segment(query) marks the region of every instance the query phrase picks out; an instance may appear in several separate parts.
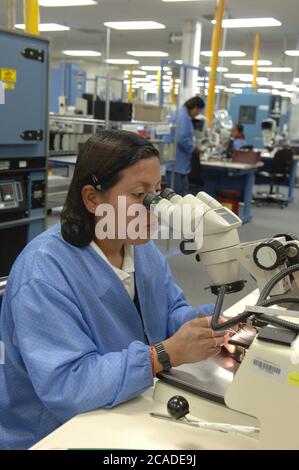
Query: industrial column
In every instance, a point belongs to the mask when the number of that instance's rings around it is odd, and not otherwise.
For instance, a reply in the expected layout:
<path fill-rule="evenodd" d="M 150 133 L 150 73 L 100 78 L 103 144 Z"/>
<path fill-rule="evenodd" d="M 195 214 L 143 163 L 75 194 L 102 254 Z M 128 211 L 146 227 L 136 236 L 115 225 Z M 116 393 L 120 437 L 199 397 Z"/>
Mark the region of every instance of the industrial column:
<path fill-rule="evenodd" d="M 252 87 L 255 91 L 257 87 L 258 69 L 259 54 L 260 44 L 260 37 L 259 33 L 256 33 L 255 38 L 254 56 L 253 59 L 254 60 L 253 67 L 253 78 Z"/>
<path fill-rule="evenodd" d="M 200 22 L 193 20 L 185 20 L 183 26 L 183 35 L 181 55 L 181 59 L 184 64 L 190 65 L 198 67 L 200 62 L 201 39 L 202 33 L 202 26 Z M 180 103 L 181 104 L 193 96 L 197 94 L 197 80 L 198 72 L 195 70 L 187 70 L 182 68 L 181 86 Z"/>
<path fill-rule="evenodd" d="M 210 64 L 211 68 L 209 78 L 209 90 L 206 108 L 206 116 L 208 119 L 210 128 L 212 125 L 213 117 L 215 101 L 215 90 L 217 78 L 217 70 L 219 53 L 221 45 L 222 33 L 222 22 L 224 15 L 225 4 L 225 0 L 218 0 L 218 4 L 216 10 L 215 23 L 212 40 L 212 54 Z"/>
<path fill-rule="evenodd" d="M 39 4 L 38 0 L 24 0 L 24 14 L 25 32 L 31 34 L 35 35 L 39 35 Z"/>

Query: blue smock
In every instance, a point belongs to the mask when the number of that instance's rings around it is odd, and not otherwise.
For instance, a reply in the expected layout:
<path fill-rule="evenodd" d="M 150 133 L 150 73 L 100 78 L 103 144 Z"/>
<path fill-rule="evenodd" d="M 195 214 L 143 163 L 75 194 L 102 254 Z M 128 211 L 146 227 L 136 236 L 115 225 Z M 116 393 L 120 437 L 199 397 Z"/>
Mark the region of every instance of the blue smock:
<path fill-rule="evenodd" d="M 233 148 L 237 150 L 242 149 L 240 148 L 247 145 L 246 139 L 245 141 L 244 137 L 243 139 L 234 139 L 233 144 Z"/>
<path fill-rule="evenodd" d="M 196 311 L 187 302 L 181 290 L 174 282 L 166 260 L 152 242 L 135 247 L 135 265 L 136 283 L 141 313 L 140 315 L 123 284 L 110 266 L 89 245 L 83 248 L 74 247 L 63 240 L 58 224 L 42 234 L 29 243 L 15 263 L 10 274 L 2 305 L 0 321 L 0 339 L 5 343 L 5 364 L 0 366 L 0 449 L 23 449 L 29 447 L 75 415 L 99 408 L 109 408 L 137 396 L 153 385 L 153 379 L 148 344 L 153 344 L 174 334 L 182 324 L 196 316 Z M 203 306 L 200 310 L 204 313 L 211 313 L 211 306 Z"/>
<path fill-rule="evenodd" d="M 186 175 L 191 172 L 191 162 L 192 154 L 195 149 L 195 136 L 194 129 L 191 117 L 189 115 L 185 106 L 182 106 L 179 110 L 178 124 L 177 145 L 176 153 L 175 172 L 181 174 Z M 175 125 L 176 121 L 176 112 L 170 118 L 169 122 Z M 166 169 L 168 171 L 173 171 L 174 163 L 169 162 Z M 174 129 L 172 129 L 172 141 L 174 141 Z"/>

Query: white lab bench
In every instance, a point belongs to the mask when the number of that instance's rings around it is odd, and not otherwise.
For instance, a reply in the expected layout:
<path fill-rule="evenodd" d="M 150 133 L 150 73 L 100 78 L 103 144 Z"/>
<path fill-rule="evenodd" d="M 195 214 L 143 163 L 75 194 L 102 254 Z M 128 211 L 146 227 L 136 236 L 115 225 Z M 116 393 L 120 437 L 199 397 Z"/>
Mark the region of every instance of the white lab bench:
<path fill-rule="evenodd" d="M 258 448 L 258 441 L 256 437 L 249 437 L 235 433 L 228 433 L 199 429 L 177 422 L 158 419 L 150 416 L 150 412 L 166 413 L 166 405 L 159 401 L 159 392 L 155 394 L 153 387 L 139 397 L 109 410 L 105 409 L 100 409 L 74 417 L 49 435 L 33 446 L 31 450 L 72 449 L 161 449 L 183 450 L 188 449 L 222 449 L 233 450 L 242 449 L 253 450 Z M 225 406 L 200 397 L 197 397 L 197 408 L 202 410 L 200 418 L 207 421 L 216 422 L 225 422 L 235 424 L 259 425 L 254 418 L 229 409 Z M 246 305 L 254 305 L 258 297 L 257 289 L 226 311 L 226 315 L 232 316 L 242 311 Z M 170 397 L 177 394 L 184 395 L 188 400 L 188 393 L 171 386 L 171 392 Z"/>

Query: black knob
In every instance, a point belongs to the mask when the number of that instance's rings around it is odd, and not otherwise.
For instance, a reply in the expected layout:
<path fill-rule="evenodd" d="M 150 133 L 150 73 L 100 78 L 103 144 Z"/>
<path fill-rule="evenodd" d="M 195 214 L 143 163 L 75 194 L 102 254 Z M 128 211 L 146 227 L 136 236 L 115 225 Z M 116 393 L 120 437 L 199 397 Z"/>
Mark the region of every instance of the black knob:
<path fill-rule="evenodd" d="M 145 209 L 150 209 L 150 207 L 152 204 L 156 204 L 162 199 L 160 196 L 153 192 L 149 192 L 145 197 L 143 201 L 143 205 L 147 208 Z"/>
<path fill-rule="evenodd" d="M 254 249 L 253 256 L 255 262 L 257 266 L 261 269 L 268 271 L 272 270 L 285 263 L 287 256 L 287 251 L 284 245 L 277 240 L 273 239 L 269 239 L 264 242 L 260 244 Z"/>
<path fill-rule="evenodd" d="M 290 233 L 285 233 L 283 234 L 278 234 L 273 237 L 274 238 L 276 238 L 285 237 L 286 241 L 297 241 L 298 239 L 297 235 Z"/>
<path fill-rule="evenodd" d="M 299 263 L 299 247 L 297 244 L 293 243 L 288 243 L 286 246 L 287 254 L 289 261 L 292 265 Z"/>
<path fill-rule="evenodd" d="M 180 243 L 179 248 L 182 254 L 187 255 L 195 254 L 197 252 L 196 248 L 195 250 L 189 249 L 187 247 L 188 244 L 193 243 L 196 241 L 193 239 L 189 239 L 191 240 L 184 240 L 181 242 Z"/>
<path fill-rule="evenodd" d="M 186 416 L 189 412 L 189 404 L 187 400 L 183 397 L 178 395 L 174 396 L 168 401 L 167 406 L 167 410 L 170 415 L 174 418 L 178 420 Z"/>

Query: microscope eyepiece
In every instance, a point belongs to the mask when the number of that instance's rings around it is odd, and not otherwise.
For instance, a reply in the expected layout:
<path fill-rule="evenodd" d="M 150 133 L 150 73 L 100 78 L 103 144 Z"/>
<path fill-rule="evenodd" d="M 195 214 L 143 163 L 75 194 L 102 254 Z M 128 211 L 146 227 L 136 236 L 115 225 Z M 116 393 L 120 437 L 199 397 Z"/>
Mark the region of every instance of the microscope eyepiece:
<path fill-rule="evenodd" d="M 152 204 L 154 205 L 158 203 L 158 202 L 162 200 L 161 196 L 153 192 L 149 192 L 145 197 L 143 201 L 143 205 L 147 208 L 145 209 L 150 209 L 150 207 Z"/>
<path fill-rule="evenodd" d="M 174 196 L 176 195 L 176 192 L 171 188 L 165 188 L 160 194 L 161 198 L 163 198 L 169 200 Z"/>

